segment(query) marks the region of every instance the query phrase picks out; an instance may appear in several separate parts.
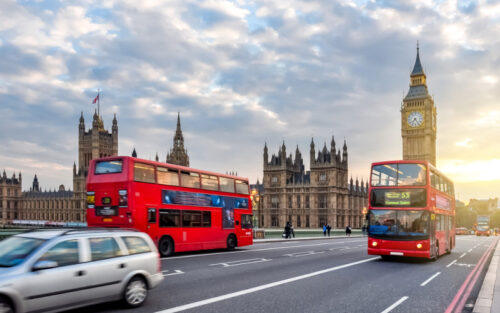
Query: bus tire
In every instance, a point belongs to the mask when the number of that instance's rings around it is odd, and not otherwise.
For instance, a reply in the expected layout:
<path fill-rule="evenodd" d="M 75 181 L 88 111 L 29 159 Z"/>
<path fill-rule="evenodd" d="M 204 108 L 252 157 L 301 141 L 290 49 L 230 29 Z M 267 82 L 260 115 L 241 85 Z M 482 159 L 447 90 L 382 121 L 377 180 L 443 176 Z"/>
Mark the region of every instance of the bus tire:
<path fill-rule="evenodd" d="M 450 236 L 449 241 L 449 246 L 446 252 L 446 254 L 451 254 L 451 249 L 452 251 L 453 245 L 452 239 Z"/>
<path fill-rule="evenodd" d="M 227 249 L 231 251 L 234 250 L 237 245 L 237 240 L 235 235 L 234 234 L 230 234 L 227 239 L 226 244 L 227 242 Z"/>
<path fill-rule="evenodd" d="M 163 236 L 160 241 L 158 245 L 158 249 L 161 255 L 161 256 L 165 257 L 173 255 L 174 251 L 174 242 L 170 236 Z"/>

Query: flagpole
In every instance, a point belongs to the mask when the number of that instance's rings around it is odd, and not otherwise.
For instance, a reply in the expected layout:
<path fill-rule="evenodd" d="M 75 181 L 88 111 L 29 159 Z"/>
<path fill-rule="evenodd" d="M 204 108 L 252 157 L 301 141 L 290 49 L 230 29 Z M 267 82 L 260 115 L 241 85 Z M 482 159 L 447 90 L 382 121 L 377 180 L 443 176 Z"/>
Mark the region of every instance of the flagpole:
<path fill-rule="evenodd" d="M 98 98 L 97 96 L 98 104 L 98 115 L 100 118 L 100 101 L 99 92 L 99 88 L 98 91 Z"/>

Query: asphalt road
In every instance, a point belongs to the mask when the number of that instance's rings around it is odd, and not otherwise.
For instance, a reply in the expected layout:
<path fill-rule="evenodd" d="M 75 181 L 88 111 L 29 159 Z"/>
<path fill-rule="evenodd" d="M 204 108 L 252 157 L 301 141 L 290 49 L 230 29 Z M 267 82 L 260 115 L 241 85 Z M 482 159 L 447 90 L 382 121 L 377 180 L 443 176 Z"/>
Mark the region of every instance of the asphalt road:
<path fill-rule="evenodd" d="M 166 280 L 150 293 L 146 304 L 133 312 L 159 312 L 163 313 L 182 312 L 282 312 L 286 313 L 301 312 L 396 312 L 453 312 L 459 307 L 458 312 L 470 312 L 482 280 L 482 274 L 487 268 L 490 260 L 485 257 L 487 249 L 496 241 L 498 237 L 457 236 L 456 248 L 448 255 L 443 256 L 435 262 L 410 259 L 383 261 L 378 257 L 368 256 L 366 250 L 366 238 L 356 238 L 298 241 L 286 241 L 274 243 L 261 243 L 231 251 L 214 251 L 184 254 L 161 260 Z M 71 313 L 94 312 L 129 312 L 115 302 L 71 311 Z M 472 285 L 476 275 L 478 283 Z M 484 263 L 481 272 L 479 266 Z"/>

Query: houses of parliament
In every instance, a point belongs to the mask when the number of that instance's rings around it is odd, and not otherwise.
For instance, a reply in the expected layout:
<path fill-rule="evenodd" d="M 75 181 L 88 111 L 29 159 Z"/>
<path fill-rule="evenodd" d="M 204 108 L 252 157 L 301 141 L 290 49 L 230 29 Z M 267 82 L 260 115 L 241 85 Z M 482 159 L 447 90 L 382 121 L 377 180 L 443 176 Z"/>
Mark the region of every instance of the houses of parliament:
<path fill-rule="evenodd" d="M 118 155 L 118 122 L 115 114 L 112 123 L 111 132 L 105 129 L 102 117 L 96 112 L 94 113 L 91 128 L 87 130 L 84 117 L 82 111 L 78 126 L 78 164 L 73 163 L 73 190 L 68 190 L 61 184 L 57 190 L 42 190 L 36 173 L 29 190 L 22 192 L 22 173 L 8 177 L 5 169 L 0 177 L 0 215 L 2 225 L 9 224 L 16 220 L 43 221 L 66 223 L 77 225 L 84 225 L 86 218 L 86 180 L 90 161 L 99 157 L 114 156 Z M 178 115 L 173 147 L 168 154 L 166 161 L 170 163 L 189 166 L 189 158 L 184 147 L 184 142 L 180 122 L 180 115 Z"/>

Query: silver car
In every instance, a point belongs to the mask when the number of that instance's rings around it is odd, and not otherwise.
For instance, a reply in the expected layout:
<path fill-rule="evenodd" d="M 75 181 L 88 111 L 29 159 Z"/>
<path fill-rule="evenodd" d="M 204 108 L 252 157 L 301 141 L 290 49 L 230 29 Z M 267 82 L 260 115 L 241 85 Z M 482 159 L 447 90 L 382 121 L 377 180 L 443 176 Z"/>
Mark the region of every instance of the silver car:
<path fill-rule="evenodd" d="M 0 312 L 55 312 L 107 301 L 121 300 L 130 307 L 138 307 L 145 302 L 149 289 L 156 287 L 163 279 L 159 256 L 156 247 L 148 235 L 140 232 L 125 230 L 84 229 L 74 230 L 33 231 L 10 237 L 0 242 Z"/>

